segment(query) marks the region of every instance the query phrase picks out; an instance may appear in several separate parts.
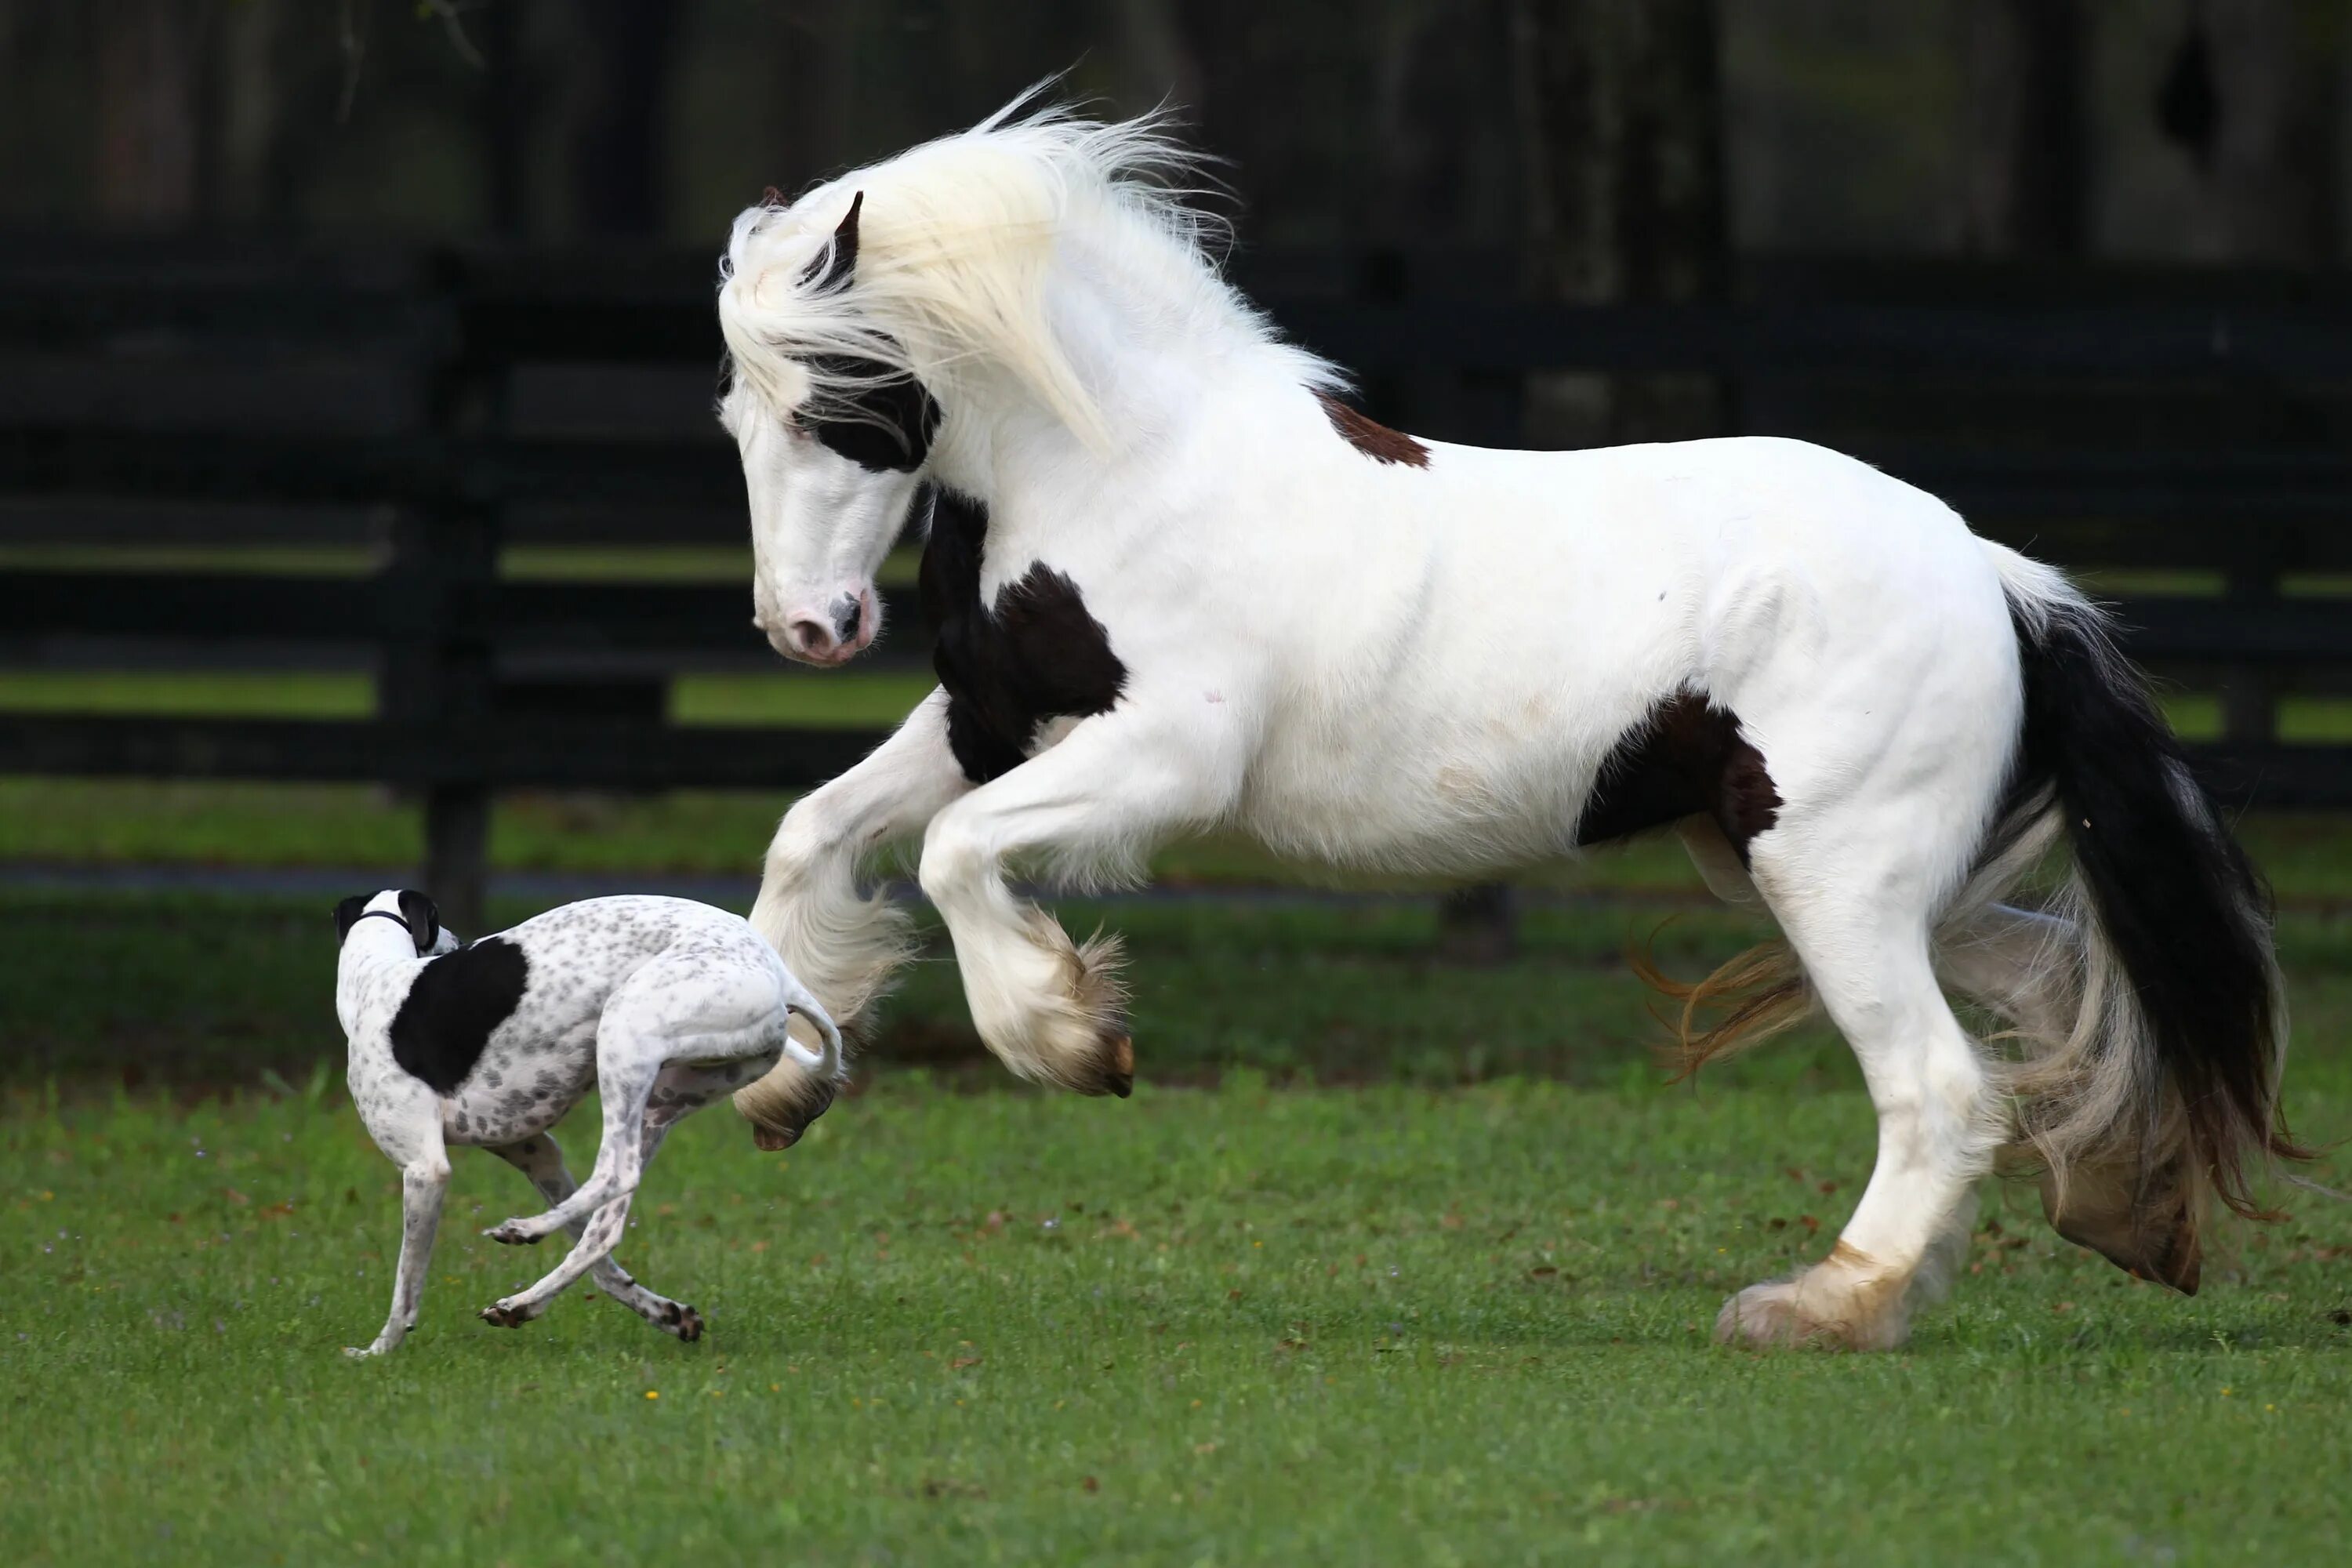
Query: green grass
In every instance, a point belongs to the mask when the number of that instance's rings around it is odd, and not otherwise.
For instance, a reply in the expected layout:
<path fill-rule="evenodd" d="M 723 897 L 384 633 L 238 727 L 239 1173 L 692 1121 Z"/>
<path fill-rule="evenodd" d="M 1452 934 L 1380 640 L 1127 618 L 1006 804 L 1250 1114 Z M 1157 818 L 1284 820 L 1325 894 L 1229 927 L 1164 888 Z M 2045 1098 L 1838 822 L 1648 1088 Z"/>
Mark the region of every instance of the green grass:
<path fill-rule="evenodd" d="M 414 867 L 422 856 L 422 815 L 415 802 L 376 786 L 0 777 L 0 860 L 92 864 L 274 867 Z M 490 851 L 493 867 L 510 871 L 757 875 L 761 856 L 791 795 L 681 790 L 653 796 L 528 793 L 501 796 L 494 811 Z M 2242 822 L 2240 835 L 2286 904 L 2334 906 L 2352 900 L 2352 821 L 2334 815 L 2273 813 Z M 1579 861 L 1534 868 L 1514 879 L 1532 889 L 1696 894 L 1697 879 L 1672 837 L 1658 837 L 1596 853 Z M 1248 884 L 1411 888 L 1399 879 L 1338 878 L 1275 861 L 1244 841 L 1213 838 L 1173 844 L 1154 859 L 1156 879 L 1171 886 Z"/>
<path fill-rule="evenodd" d="M 1323 904 L 1216 901 L 1062 905 L 1063 917 L 1081 933 L 1106 923 L 1124 934 L 1134 960 L 1133 1016 L 1150 1071 L 1167 1080 L 1203 1081 L 1236 1065 L 1300 1079 L 1456 1084 L 1509 1073 L 1537 1073 L 1599 1084 L 1650 1079 L 1645 1048 L 1659 1037 L 1643 992 L 1622 970 L 1624 945 L 1657 923 L 1654 910 L 1543 908 L 1527 915 L 1517 960 L 1491 967 L 1454 966 L 1436 958 L 1434 913 L 1424 904 Z M 7 1018 L 10 1050 L 0 1058 L 0 1081 L 36 1081 L 51 1073 L 189 1084 L 250 1083 L 264 1067 L 295 1079 L 342 1048 L 331 1009 L 333 942 L 328 899 L 0 890 L 0 1017 Z M 970 1028 L 956 970 L 934 928 L 929 960 L 913 965 L 873 1054 L 885 1066 L 921 1064 L 1001 1083 Z M 1657 955 L 1682 972 L 1700 972 L 1746 942 L 1753 928 L 1728 913 L 1695 910 L 1663 933 Z M 1843 1050 L 1809 1037 L 1752 1060 L 1773 1081 L 1851 1081 Z M 502 900 L 490 914 L 500 926 L 535 911 L 529 903 Z"/>
<path fill-rule="evenodd" d="M 2325 1205 L 2242 1241 L 2194 1301 L 2168 1296 L 2053 1240 L 2021 1198 L 1994 1204 L 1957 1294 L 1898 1355 L 1747 1354 L 1711 1348 L 1704 1331 L 1727 1292 L 1820 1255 L 1866 1171 L 1870 1118 L 1859 1096 L 1756 1089 L 1633 1096 L 1523 1081 L 1458 1092 L 1141 1089 L 1131 1102 L 945 1093 L 905 1080 L 837 1109 L 787 1158 L 758 1157 L 727 1110 L 690 1121 L 650 1171 L 623 1260 L 710 1315 L 705 1341 L 683 1347 L 577 1289 L 525 1331 L 493 1331 L 470 1314 L 554 1260 L 493 1247 L 475 1232 L 530 1205 L 520 1178 L 485 1155 L 461 1152 L 419 1332 L 384 1363 L 346 1361 L 383 1317 L 398 1183 L 331 1093 L 198 1106 L 19 1101 L 0 1119 L 0 1534 L 16 1563 L 565 1563 L 661 1560 L 948 1562 L 2325 1562 L 2338 1556 L 2352 1508 L 2352 1330 L 2340 1326 L 2352 1216 Z"/>
<path fill-rule="evenodd" d="M 1143 1073 L 1160 1082 L 1208 1083 L 1238 1068 L 1299 1083 L 1405 1082 L 1442 1088 L 1519 1074 L 1641 1090 L 1658 1081 L 1650 1051 L 1664 1037 L 1652 997 L 1623 967 L 1627 945 L 1654 937 L 1654 956 L 1672 973 L 1696 976 L 1754 938 L 1759 928 L 1727 910 L 1690 908 L 1657 931 L 1663 910 L 1643 906 L 1536 907 L 1523 916 L 1520 955 L 1503 964 L 1461 966 L 1438 957 L 1434 912 L 1425 903 L 1202 900 L 1061 903 L 1062 919 L 1080 934 L 1103 925 L 1122 934 L 1131 956 L 1132 1015 Z M 194 894 L 0 891 L 0 1016 L 8 1022 L 0 1082 L 38 1082 L 47 1076 L 194 1086 L 251 1083 L 264 1068 L 298 1079 L 342 1048 L 331 1007 L 333 947 L 327 900 Z M 2289 979 L 2296 1082 L 2352 1090 L 2352 921 L 2340 916 L 2289 915 L 2279 942 Z M 875 1072 L 921 1065 L 982 1086 L 1004 1081 L 971 1033 L 953 960 L 934 925 L 927 959 L 911 966 L 868 1057 Z M 1852 1058 L 1825 1029 L 1811 1027 L 1710 1071 L 1710 1079 L 1738 1087 L 1854 1087 Z M 501 926 L 535 911 L 530 903 L 500 900 L 490 915 Z M 2306 1130 L 2322 1139 L 2352 1132 L 2348 1126 Z"/>

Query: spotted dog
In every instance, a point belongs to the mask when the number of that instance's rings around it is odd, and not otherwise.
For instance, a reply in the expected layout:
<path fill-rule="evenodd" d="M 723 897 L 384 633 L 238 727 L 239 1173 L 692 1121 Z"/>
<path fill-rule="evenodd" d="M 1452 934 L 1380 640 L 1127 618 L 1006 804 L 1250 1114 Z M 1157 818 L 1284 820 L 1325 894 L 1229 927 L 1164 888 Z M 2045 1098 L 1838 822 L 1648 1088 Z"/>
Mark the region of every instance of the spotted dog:
<path fill-rule="evenodd" d="M 509 1219 L 485 1234 L 505 1244 L 533 1244 L 562 1228 L 575 1243 L 562 1263 L 539 1282 L 478 1314 L 498 1326 L 520 1327 L 583 1275 L 662 1330 L 690 1342 L 703 1330 L 696 1310 L 647 1290 L 611 1259 L 643 1170 L 677 1121 L 762 1077 L 788 1054 L 831 1089 L 843 1076 L 840 1036 L 826 1013 L 744 920 L 698 902 L 658 897 L 610 897 L 570 904 L 466 945 L 441 926 L 434 903 L 421 892 L 387 890 L 338 906 L 337 1013 L 349 1039 L 348 1084 L 375 1144 L 404 1170 L 404 1229 L 390 1316 L 364 1355 L 389 1352 L 415 1324 L 447 1180 L 447 1145 L 483 1146 L 524 1173 L 551 1206 L 539 1215 Z M 547 1130 L 594 1087 L 603 1092 L 603 1139 L 589 1181 L 576 1186 Z M 824 1042 L 821 1054 L 787 1037 L 792 1012 L 813 1022 Z"/>

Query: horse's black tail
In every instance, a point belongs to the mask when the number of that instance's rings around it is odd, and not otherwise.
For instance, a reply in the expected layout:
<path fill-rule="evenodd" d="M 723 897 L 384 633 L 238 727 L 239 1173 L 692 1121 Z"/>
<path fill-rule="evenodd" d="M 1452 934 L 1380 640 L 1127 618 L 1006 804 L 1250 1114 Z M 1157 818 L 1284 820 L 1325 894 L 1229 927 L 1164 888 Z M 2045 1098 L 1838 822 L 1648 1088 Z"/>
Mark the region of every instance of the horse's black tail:
<path fill-rule="evenodd" d="M 2070 993 L 2071 1006 L 2044 1012 L 2049 1037 L 2030 1045 L 2018 1081 L 2025 1130 L 2063 1188 L 2071 1164 L 2103 1170 L 2109 1193 L 2125 1194 L 2144 1225 L 2149 1201 L 2176 1198 L 2193 1288 L 2197 1198 L 2207 1190 L 2240 1214 L 2258 1214 L 2252 1176 L 2273 1157 L 2307 1158 L 2287 1135 L 2277 1101 L 2285 1037 L 2285 1006 L 2272 941 L 2270 890 L 2242 853 L 2138 673 L 2116 648 L 2106 617 L 2054 572 L 1996 548 L 2020 649 L 2023 684 L 2022 733 L 2007 828 L 2013 833 L 2056 816 L 2072 853 L 2073 875 L 2062 899 L 2068 940 L 2055 944 L 2044 989 Z M 2065 1231 L 2064 1202 L 2053 1199 L 2053 1215 Z"/>

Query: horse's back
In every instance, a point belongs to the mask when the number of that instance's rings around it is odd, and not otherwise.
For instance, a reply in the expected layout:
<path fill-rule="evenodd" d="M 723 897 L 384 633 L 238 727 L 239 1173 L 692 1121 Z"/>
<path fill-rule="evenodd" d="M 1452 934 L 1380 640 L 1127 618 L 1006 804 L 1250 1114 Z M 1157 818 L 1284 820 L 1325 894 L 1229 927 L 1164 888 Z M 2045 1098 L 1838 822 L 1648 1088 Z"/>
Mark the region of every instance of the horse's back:
<path fill-rule="evenodd" d="M 1244 812 L 1264 835 L 1320 858 L 1435 866 L 1452 859 L 1505 861 L 1561 851 L 1608 756 L 1679 693 L 1696 693 L 1763 736 L 1779 731 L 1827 755 L 1879 744 L 1904 703 L 1977 704 L 2000 724 L 2015 700 L 2015 653 L 1992 561 L 1954 512 L 1936 498 L 1843 454 L 1792 439 L 1740 437 L 1549 454 L 1433 446 L 1427 469 L 1367 488 L 1352 505 L 1380 515 L 1373 535 L 1421 541 L 1416 616 L 1299 652 L 1305 678 L 1286 682 Z"/>

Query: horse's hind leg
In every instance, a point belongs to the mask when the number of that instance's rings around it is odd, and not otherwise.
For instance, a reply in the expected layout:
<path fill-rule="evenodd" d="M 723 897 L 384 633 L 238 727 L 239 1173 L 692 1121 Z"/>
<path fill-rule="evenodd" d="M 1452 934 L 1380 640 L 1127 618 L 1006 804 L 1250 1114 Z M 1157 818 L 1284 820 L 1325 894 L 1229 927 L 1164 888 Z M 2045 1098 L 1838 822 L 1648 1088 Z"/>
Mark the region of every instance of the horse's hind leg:
<path fill-rule="evenodd" d="M 1752 845 L 1754 876 L 1805 968 L 1815 994 L 1856 1054 L 1878 1117 L 1880 1143 L 1873 1176 L 1829 1258 L 1791 1279 L 1751 1286 L 1727 1301 L 1716 1327 L 1718 1339 L 1883 1350 L 1904 1342 L 1913 1302 L 1940 1285 L 1947 1255 L 1964 1244 L 1977 1184 L 2000 1137 L 2000 1107 L 1979 1048 L 1949 1010 L 1929 956 L 1933 907 L 1939 890 L 1935 845 L 1871 843 L 1906 813 L 1846 809 L 1792 832 L 1767 832 Z"/>

